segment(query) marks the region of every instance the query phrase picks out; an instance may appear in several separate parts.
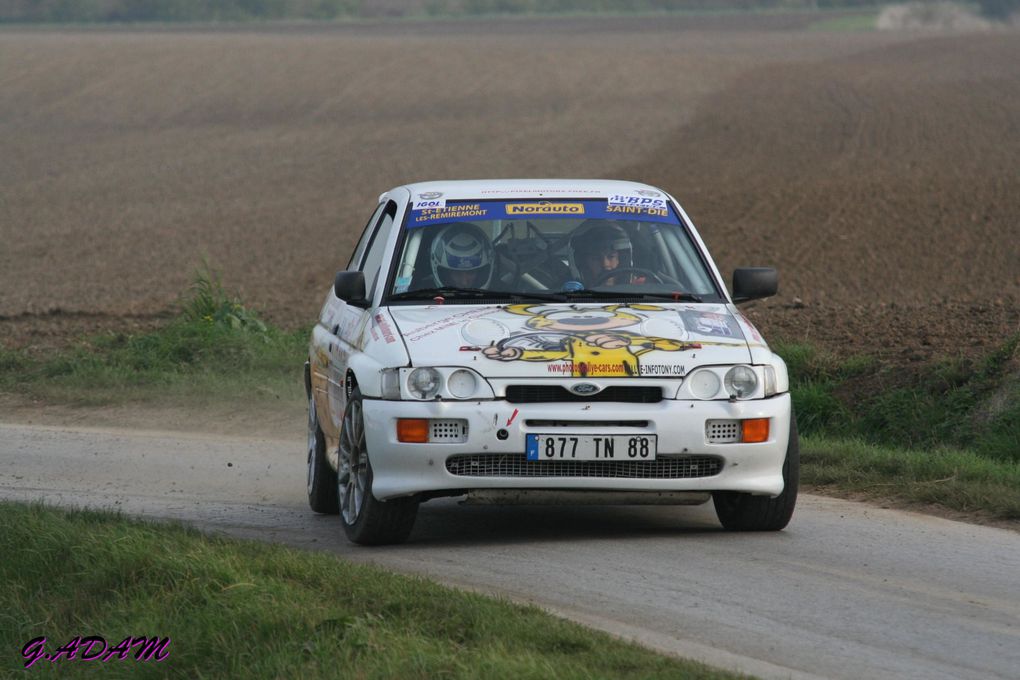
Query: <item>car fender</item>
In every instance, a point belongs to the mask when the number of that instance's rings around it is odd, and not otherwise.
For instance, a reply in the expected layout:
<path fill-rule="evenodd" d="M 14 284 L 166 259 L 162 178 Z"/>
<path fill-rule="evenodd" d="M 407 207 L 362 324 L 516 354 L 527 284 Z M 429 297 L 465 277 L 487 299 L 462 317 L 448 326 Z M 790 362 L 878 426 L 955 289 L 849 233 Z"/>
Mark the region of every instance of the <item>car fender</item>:
<path fill-rule="evenodd" d="M 370 320 L 366 326 L 359 344 L 360 349 L 351 354 L 348 366 L 364 398 L 381 398 L 382 389 L 381 372 L 385 368 L 409 366 L 409 355 L 394 321 L 386 308 L 377 308 L 370 311 Z"/>

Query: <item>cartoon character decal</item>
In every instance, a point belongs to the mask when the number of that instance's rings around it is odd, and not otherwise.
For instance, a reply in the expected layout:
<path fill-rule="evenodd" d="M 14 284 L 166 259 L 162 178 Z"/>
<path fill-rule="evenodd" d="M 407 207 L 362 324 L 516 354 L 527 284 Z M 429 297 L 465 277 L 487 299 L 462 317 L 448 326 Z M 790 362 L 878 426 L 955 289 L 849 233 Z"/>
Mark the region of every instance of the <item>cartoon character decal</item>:
<path fill-rule="evenodd" d="M 501 361 L 567 362 L 570 366 L 563 373 L 569 372 L 573 377 L 620 376 L 640 376 L 639 356 L 654 350 L 675 352 L 702 348 L 701 344 L 659 337 L 647 336 L 621 329 L 640 324 L 645 318 L 634 312 L 645 311 L 669 311 L 659 306 L 639 304 L 567 309 L 520 304 L 507 307 L 507 312 L 530 317 L 525 325 L 534 332 L 514 335 L 480 351 L 486 358 Z"/>

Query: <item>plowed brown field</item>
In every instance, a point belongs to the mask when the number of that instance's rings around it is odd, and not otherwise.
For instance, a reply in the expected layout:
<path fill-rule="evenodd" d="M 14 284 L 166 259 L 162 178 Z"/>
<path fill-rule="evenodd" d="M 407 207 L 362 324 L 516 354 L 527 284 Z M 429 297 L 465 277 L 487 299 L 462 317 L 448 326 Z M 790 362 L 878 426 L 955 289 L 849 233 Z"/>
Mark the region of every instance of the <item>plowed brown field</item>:
<path fill-rule="evenodd" d="M 1014 32 L 966 34 L 809 32 L 790 20 L 732 18 L 712 19 L 571 19 L 214 31 L 0 31 L 0 341 L 9 346 L 51 347 L 100 329 L 151 327 L 170 314 L 203 256 L 251 304 L 285 327 L 310 323 L 335 270 L 343 265 L 378 193 L 396 184 L 426 179 L 537 176 L 618 177 L 655 183 L 677 196 L 698 225 L 724 273 L 741 264 L 773 264 L 780 269 L 782 295 L 748 310 L 768 335 L 909 361 L 984 351 L 1020 327 L 1020 36 Z"/>

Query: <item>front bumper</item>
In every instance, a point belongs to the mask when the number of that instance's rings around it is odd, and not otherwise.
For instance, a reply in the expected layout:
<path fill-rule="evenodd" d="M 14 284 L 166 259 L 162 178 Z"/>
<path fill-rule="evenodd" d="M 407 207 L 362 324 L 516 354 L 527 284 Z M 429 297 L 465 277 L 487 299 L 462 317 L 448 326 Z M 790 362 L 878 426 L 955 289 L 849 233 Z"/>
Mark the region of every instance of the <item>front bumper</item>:
<path fill-rule="evenodd" d="M 766 399 L 742 401 L 688 401 L 666 400 L 653 404 L 609 403 L 564 403 L 514 404 L 502 400 L 457 402 L 452 401 L 422 402 L 366 399 L 363 404 L 368 449 L 373 472 L 373 494 L 380 500 L 422 493 L 434 495 L 456 494 L 478 489 L 542 489 L 620 491 L 736 491 L 775 496 L 783 491 L 782 469 L 788 444 L 791 410 L 789 393 Z M 528 467 L 544 463 L 515 462 L 506 476 L 494 475 L 491 468 L 484 476 L 474 476 L 453 464 L 459 475 L 448 471 L 447 459 L 473 456 L 475 460 L 501 459 L 525 455 L 525 434 L 552 432 L 596 434 L 657 434 L 658 459 L 681 461 L 711 457 L 718 459 L 719 471 L 711 475 L 679 478 L 649 478 L 631 470 L 621 477 L 602 469 L 584 476 L 533 476 Z M 466 441 L 455 443 L 400 443 L 396 436 L 396 418 L 465 419 L 469 427 Z M 769 440 L 759 443 L 709 443 L 705 428 L 708 420 L 737 420 L 751 418 L 770 418 Z M 648 421 L 644 427 L 599 425 L 606 421 Z M 571 427 L 529 424 L 532 420 L 572 422 Z M 509 434 L 503 441 L 496 437 L 501 428 Z"/>
<path fill-rule="evenodd" d="M 505 401 L 429 402 L 366 400 L 363 405 L 368 447 L 373 470 L 373 492 L 379 500 L 421 493 L 436 495 L 461 493 L 479 489 L 545 489 L 613 491 L 738 491 L 775 496 L 783 491 L 782 469 L 789 437 L 791 402 L 788 393 L 766 399 L 742 401 L 687 401 L 665 400 L 655 404 L 606 403 L 567 403 L 513 404 Z M 707 457 L 717 460 L 718 471 L 708 475 L 664 478 L 641 473 L 641 463 L 621 462 L 627 469 L 616 475 L 613 463 L 588 467 L 583 474 L 560 471 L 554 476 L 531 475 L 537 463 L 523 461 L 526 434 L 551 432 L 597 434 L 657 434 L 659 464 L 675 469 L 689 460 L 702 461 Z M 396 418 L 464 419 L 468 426 L 467 440 L 456 443 L 400 443 L 396 436 Z M 706 420 L 770 418 L 769 440 L 759 443 L 709 443 L 705 428 Z M 644 426 L 605 426 L 605 421 L 647 421 Z M 493 462 L 475 467 L 454 464 L 465 460 Z M 549 426 L 549 421 L 570 421 L 570 426 Z M 506 430 L 507 439 L 496 438 L 499 430 Z M 484 471 L 473 476 L 473 469 Z"/>

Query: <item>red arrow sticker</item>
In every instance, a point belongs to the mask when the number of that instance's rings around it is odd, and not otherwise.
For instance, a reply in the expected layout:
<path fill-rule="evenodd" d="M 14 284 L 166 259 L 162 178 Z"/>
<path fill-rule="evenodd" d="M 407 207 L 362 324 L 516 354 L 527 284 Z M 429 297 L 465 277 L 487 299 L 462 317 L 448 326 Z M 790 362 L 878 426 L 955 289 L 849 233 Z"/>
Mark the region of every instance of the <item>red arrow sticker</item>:
<path fill-rule="evenodd" d="M 511 416 L 508 420 L 506 424 L 506 426 L 510 426 L 516 417 L 517 417 L 519 410 L 515 408 L 512 415 Z"/>

